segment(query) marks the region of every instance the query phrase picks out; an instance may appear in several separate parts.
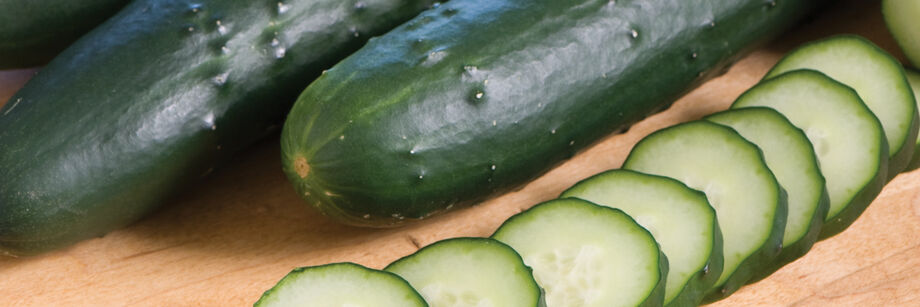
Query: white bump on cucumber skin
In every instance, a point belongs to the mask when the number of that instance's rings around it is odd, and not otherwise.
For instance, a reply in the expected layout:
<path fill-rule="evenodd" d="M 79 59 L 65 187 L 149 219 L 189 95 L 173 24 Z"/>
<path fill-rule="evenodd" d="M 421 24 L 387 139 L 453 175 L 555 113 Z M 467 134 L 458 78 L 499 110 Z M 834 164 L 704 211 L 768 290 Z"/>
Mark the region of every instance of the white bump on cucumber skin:
<path fill-rule="evenodd" d="M 560 198 L 573 197 L 587 200 L 594 203 L 623 210 L 653 235 L 668 260 L 669 269 L 666 281 L 665 305 L 679 306 L 684 304 L 697 305 L 701 301 L 703 292 L 709 288 L 717 279 L 722 267 L 721 236 L 718 229 L 715 212 L 708 202 L 705 195 L 671 178 L 649 175 L 627 170 L 619 169 L 601 173 L 579 182 L 561 194 Z M 711 263 L 717 268 L 715 275 L 709 275 Z"/>
<path fill-rule="evenodd" d="M 492 237 L 510 245 L 524 257 L 524 261 L 533 268 L 535 279 L 545 289 L 547 306 L 634 306 L 644 302 L 659 306 L 663 297 L 663 275 L 667 270 L 665 260 L 658 250 L 658 245 L 647 231 L 621 211 L 573 198 L 564 198 L 542 203 L 508 219 Z"/>
<path fill-rule="evenodd" d="M 917 125 L 917 106 L 903 73 L 903 68 L 894 58 L 868 40 L 861 37 L 850 35 L 842 35 L 806 44 L 791 52 L 777 63 L 764 79 L 768 79 L 788 71 L 805 68 L 817 70 L 836 80 L 853 88 L 868 107 L 879 119 L 886 135 L 889 148 L 888 153 L 891 160 L 888 174 L 892 177 L 901 171 L 909 161 L 904 155 L 912 155 L 913 147 L 904 147 L 916 143 Z"/>
<path fill-rule="evenodd" d="M 724 270 L 714 287 L 731 286 L 736 287 L 748 279 L 747 270 L 738 270 L 742 265 L 751 266 L 758 262 L 772 260 L 773 255 L 761 252 L 769 245 L 773 246 L 773 241 L 781 242 L 782 229 L 777 228 L 777 219 L 785 220 L 785 200 L 781 196 L 781 191 L 772 174 L 765 164 L 758 148 L 727 127 L 707 122 L 698 121 L 678 125 L 663 129 L 648 136 L 635 146 L 624 164 L 623 168 L 677 179 L 694 189 L 703 190 L 716 213 L 723 237 L 724 261 Z"/>
<path fill-rule="evenodd" d="M 393 307 L 427 306 L 418 292 L 414 289 L 403 279 L 392 273 L 370 269 L 353 263 L 337 263 L 320 266 L 295 269 L 283 278 L 272 288 L 264 293 L 255 306 L 260 307 L 309 305 L 310 306 L 370 306 Z"/>

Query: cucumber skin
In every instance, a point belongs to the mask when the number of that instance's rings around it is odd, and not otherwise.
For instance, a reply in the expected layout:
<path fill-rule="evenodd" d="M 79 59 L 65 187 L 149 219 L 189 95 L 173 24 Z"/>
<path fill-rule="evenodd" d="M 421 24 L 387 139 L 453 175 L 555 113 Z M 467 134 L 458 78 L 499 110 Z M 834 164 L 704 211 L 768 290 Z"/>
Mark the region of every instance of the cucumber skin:
<path fill-rule="evenodd" d="M 626 217 L 650 237 L 654 238 L 650 232 L 639 224 L 630 216 L 621 210 L 607 206 L 599 205 L 583 199 L 570 197 L 560 198 L 543 202 L 510 217 L 503 222 L 490 237 L 494 239 L 498 236 L 504 226 L 512 224 L 516 218 L 523 218 L 526 213 L 537 210 L 541 210 L 556 205 L 569 205 L 564 203 L 560 204 L 560 201 L 572 201 L 575 203 L 582 203 L 598 210 L 611 210 L 616 214 L 620 214 Z M 669 268 L 669 264 L 666 256 L 661 252 L 660 247 L 657 247 L 658 253 L 658 263 L 659 281 L 649 293 L 645 300 L 637 305 L 637 307 L 662 307 L 665 293 L 665 283 Z"/>
<path fill-rule="evenodd" d="M 827 189 L 823 188 L 818 199 L 818 204 L 814 215 L 809 223 L 811 225 L 805 235 L 791 245 L 784 245 L 774 261 L 769 265 L 764 266 L 760 269 L 755 271 L 752 278 L 748 283 L 754 283 L 767 277 L 781 268 L 785 265 L 805 255 L 817 241 L 824 223 L 824 218 L 828 214 L 830 202 L 829 195 Z M 719 123 L 711 119 L 722 113 L 731 112 L 731 110 L 713 114 L 703 119 Z M 770 109 L 781 117 L 792 125 L 782 114 L 772 109 Z M 807 138 L 804 132 L 796 127 L 803 137 Z M 743 109 L 768 108 L 766 107 L 747 107 Z M 823 187 L 824 179 L 823 174 L 819 174 Z M 814 157 L 814 165 L 818 165 L 817 157 Z M 811 146 L 810 140 L 808 145 Z"/>
<path fill-rule="evenodd" d="M 595 141 L 664 108 L 691 87 L 714 75 L 754 44 L 765 41 L 795 23 L 821 1 L 713 1 L 708 5 L 681 1 L 468 0 L 447 3 L 429 11 L 366 46 L 328 71 L 305 90 L 289 115 L 282 134 L 282 160 L 285 171 L 298 193 L 309 203 L 327 215 L 348 224 L 372 227 L 390 227 L 470 204 L 513 189 L 543 173 Z M 567 58 L 595 60 L 570 63 Z M 615 10 L 617 17 L 601 16 Z M 614 50 L 615 56 L 602 50 Z"/>
<path fill-rule="evenodd" d="M 71 1 L 49 0 L 0 0 L 0 21 L 4 21 L 0 27 L 0 69 L 22 68 L 37 66 L 45 63 L 84 34 L 107 19 L 130 1 L 126 0 L 89 0 Z"/>
<path fill-rule="evenodd" d="M 880 138 L 879 165 L 880 169 L 875 175 L 852 199 L 846 210 L 842 211 L 836 216 L 829 220 L 826 218 L 819 235 L 819 241 L 833 236 L 847 229 L 865 210 L 880 193 L 889 178 L 894 178 L 887 174 L 889 159 L 887 139 L 882 131 Z M 764 84 L 776 83 L 785 78 L 822 78 L 842 87 L 861 100 L 855 90 L 844 84 L 837 81 L 818 71 L 804 69 L 786 72 L 768 80 L 764 80 L 757 86 L 769 86 Z M 740 95 L 730 108 L 739 108 L 744 107 L 741 103 L 746 95 L 754 95 L 755 86 Z M 869 114 L 873 114 L 869 108 L 863 102 L 863 106 Z M 880 128 L 882 124 L 876 119 Z"/>
<path fill-rule="evenodd" d="M 698 306 L 703 296 L 718 279 L 722 272 L 723 262 L 723 249 L 722 234 L 718 222 L 715 210 L 710 205 L 710 209 L 712 213 L 714 225 L 713 224 L 712 249 L 709 261 L 706 265 L 703 270 L 693 274 L 691 278 L 697 281 L 690 280 L 685 284 L 683 289 L 669 302 L 665 306 L 673 307 L 686 306 Z M 641 173 L 636 171 L 625 169 L 618 169 L 614 170 L 610 170 L 596 174 L 577 183 L 562 193 L 559 198 L 573 197 L 581 199 L 576 195 L 570 196 L 576 188 L 584 183 L 596 178 L 602 178 L 608 176 L 623 176 L 618 173 L 629 175 L 632 174 L 663 179 L 684 187 L 696 194 L 705 199 L 706 197 L 703 192 L 687 187 L 684 183 L 672 178 L 663 176 Z M 663 280 L 667 280 L 666 274 Z M 604 206 L 602 203 L 597 205 Z"/>
<path fill-rule="evenodd" d="M 0 112 L 0 201 L 0 252 L 16 255 L 33 255 L 103 234 L 136 221 L 226 160 L 234 152 L 277 130 L 290 106 L 306 84 L 327 68 L 361 46 L 368 37 L 386 31 L 429 7 L 431 0 L 384 0 L 287 2 L 287 12 L 278 15 L 278 2 L 158 0 L 137 0 L 56 58 L 10 100 Z M 276 36 L 286 51 L 279 60 L 272 41 Z"/>

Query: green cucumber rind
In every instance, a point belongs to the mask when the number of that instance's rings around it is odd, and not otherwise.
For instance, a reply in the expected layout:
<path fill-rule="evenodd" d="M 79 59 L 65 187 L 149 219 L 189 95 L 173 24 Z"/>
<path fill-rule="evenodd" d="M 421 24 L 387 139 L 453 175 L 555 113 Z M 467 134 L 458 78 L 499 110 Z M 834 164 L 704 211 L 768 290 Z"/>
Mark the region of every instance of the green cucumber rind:
<path fill-rule="evenodd" d="M 420 294 L 404 279 L 398 275 L 387 271 L 371 269 L 355 263 L 347 262 L 340 262 L 338 263 L 330 263 L 316 266 L 295 268 L 287 274 L 272 287 L 264 292 L 258 301 L 254 302 L 254 307 L 259 307 L 276 292 L 281 290 L 288 281 L 303 272 L 310 270 L 320 270 L 327 267 L 340 266 L 350 266 L 358 269 L 385 275 L 393 281 L 398 282 L 405 285 L 405 289 L 417 299 L 421 306 L 428 306 L 428 305 Z"/>
<path fill-rule="evenodd" d="M 489 238 L 498 237 L 504 226 L 516 223 L 516 219 L 522 219 L 526 218 L 526 214 L 542 210 L 550 207 L 555 203 L 561 200 L 574 201 L 592 208 L 596 210 L 611 210 L 616 214 L 624 216 L 640 230 L 646 233 L 648 237 L 654 239 L 651 233 L 632 219 L 633 218 L 621 210 L 614 208 L 595 204 L 585 200 L 577 198 L 557 198 L 557 199 L 546 201 L 538 204 L 522 212 L 516 214 L 510 217 L 503 222 Z M 668 262 L 666 256 L 661 251 L 656 241 L 656 248 L 658 251 L 658 281 L 643 302 L 636 305 L 642 307 L 659 307 L 663 306 L 665 290 L 665 282 L 668 270 Z"/>
<path fill-rule="evenodd" d="M 521 266 L 526 269 L 533 287 L 530 287 L 536 291 L 533 294 L 536 299 L 535 307 L 547 307 L 545 301 L 544 290 L 536 281 L 533 276 L 533 271 L 531 267 L 527 266 L 519 253 L 510 246 L 498 240 L 492 238 L 470 237 L 458 237 L 441 240 L 425 246 L 416 251 L 412 254 L 402 257 L 388 264 L 383 270 L 392 273 L 393 268 L 400 265 L 401 262 L 409 260 L 427 250 L 439 248 L 439 244 L 463 242 L 476 242 L 479 244 L 492 244 L 502 249 L 510 255 L 516 257 Z"/>
<path fill-rule="evenodd" d="M 779 254 L 771 265 L 765 265 L 762 269 L 755 272 L 749 283 L 753 283 L 762 279 L 768 276 L 783 266 L 805 255 L 817 241 L 823 225 L 825 216 L 829 210 L 830 202 L 828 192 L 825 186 L 825 177 L 819 172 L 816 179 L 820 180 L 822 188 L 816 202 L 815 209 L 809 222 L 806 233 L 792 244 L 788 245 L 783 245 Z M 747 107 L 743 109 L 764 109 L 769 110 L 795 130 L 805 142 L 804 144 L 809 148 L 812 154 L 810 161 L 816 170 L 820 169 L 817 158 L 814 154 L 813 146 L 803 131 L 794 125 L 782 114 L 770 108 L 764 107 Z M 723 113 L 738 109 L 733 109 L 710 115 L 703 119 L 712 121 L 712 118 L 718 116 Z"/>
<path fill-rule="evenodd" d="M 0 253 L 28 256 L 68 246 L 82 240 L 97 237 L 141 219 L 217 168 L 228 162 L 234 153 L 277 131 L 294 100 L 307 82 L 360 46 L 368 39 L 396 26 L 432 5 L 432 0 L 325 0 L 286 2 L 280 10 L 278 4 L 240 0 L 135 0 L 51 61 L 0 109 L 0 204 Z"/>
<path fill-rule="evenodd" d="M 363 49 L 335 66 L 305 90 L 289 115 L 282 134 L 282 164 L 297 193 L 311 205 L 342 222 L 364 227 L 391 227 L 451 209 L 470 205 L 510 190 L 534 178 L 603 137 L 664 108 L 685 91 L 684 85 L 694 85 L 713 75 L 744 50 L 794 23 L 822 1 L 782 1 L 771 4 L 760 1 L 717 1 L 703 5 L 669 1 L 569 1 L 477 0 L 445 3 L 366 45 Z M 568 51 L 584 43 L 588 50 L 617 50 L 616 55 L 600 54 L 576 65 L 558 60 L 564 56 L 551 56 L 553 50 Z M 527 71 L 546 66 L 525 78 L 504 76 L 505 72 Z M 623 16 L 596 21 L 613 8 Z M 303 158 L 311 172 L 298 172 L 295 164 Z M 650 16 L 672 13 L 684 16 L 664 19 Z M 608 29 L 610 24 L 622 24 L 622 32 Z M 544 91 L 565 99 L 550 101 Z M 587 80 L 573 87 L 573 76 Z M 613 46 L 595 46 L 605 39 Z M 528 56 L 545 56 L 547 60 L 533 60 Z M 502 79 L 488 74 L 502 71 Z M 498 58 L 512 64 L 498 65 Z M 485 89 L 479 99 L 476 89 Z M 605 29 L 596 34 L 589 29 Z"/>
<path fill-rule="evenodd" d="M 902 90 L 916 102 L 916 98 L 911 90 L 909 83 L 906 78 L 904 69 L 900 62 L 889 53 L 871 41 L 861 36 L 852 34 L 840 34 L 820 40 L 810 42 L 802 45 L 791 51 L 784 57 L 764 76 L 764 80 L 776 77 L 783 74 L 776 74 L 779 67 L 788 57 L 788 55 L 793 55 L 798 51 L 830 41 L 837 40 L 853 40 L 858 42 L 872 52 L 886 60 L 888 66 L 893 69 L 900 71 L 901 79 L 895 81 Z M 887 180 L 891 180 L 901 172 L 907 169 L 914 155 L 915 146 L 910 145 L 915 144 L 920 134 L 920 113 L 918 113 L 918 107 L 915 103 L 911 105 L 913 116 L 910 122 L 907 133 L 897 152 L 894 153 L 888 152 L 889 156 L 887 175 Z M 834 79 L 832 76 L 827 75 L 829 78 Z M 844 84 L 843 81 L 837 81 Z"/>
<path fill-rule="evenodd" d="M 831 237 L 847 229 L 865 210 L 881 191 L 887 181 L 887 174 L 889 158 L 887 140 L 881 128 L 881 123 L 864 103 L 860 105 L 874 118 L 879 128 L 880 149 L 879 154 L 879 168 L 875 175 L 867 181 L 863 188 L 852 197 L 845 209 L 835 216 L 826 218 L 819 235 L 819 241 Z M 817 78 L 838 85 L 841 90 L 847 91 L 858 100 L 862 102 L 855 90 L 844 84 L 831 78 L 819 71 L 807 69 L 800 69 L 787 72 L 761 82 L 758 86 L 768 86 L 773 83 L 779 82 L 785 78 L 791 78 L 799 75 L 812 78 Z M 752 95 L 757 89 L 751 88 L 740 95 L 733 104 L 731 108 L 745 107 L 740 105 L 746 95 Z"/>
<path fill-rule="evenodd" d="M 699 305 L 704 295 L 718 279 L 722 272 L 723 253 L 722 236 L 715 210 L 710 205 L 709 210 L 713 219 L 712 247 L 708 259 L 707 263 L 704 268 L 691 276 L 678 293 L 670 302 L 664 302 L 666 306 L 694 306 Z M 708 203 L 706 196 L 703 192 L 687 187 L 684 183 L 669 177 L 643 173 L 626 169 L 616 169 L 599 173 L 580 181 L 560 194 L 559 198 L 565 198 L 570 197 L 579 198 L 578 196 L 572 195 L 572 191 L 576 190 L 582 185 L 590 181 L 605 177 L 617 172 L 631 173 L 658 179 L 668 183 L 681 186 L 687 189 L 687 193 L 693 193 Z M 607 205 L 596 203 L 601 206 Z"/>

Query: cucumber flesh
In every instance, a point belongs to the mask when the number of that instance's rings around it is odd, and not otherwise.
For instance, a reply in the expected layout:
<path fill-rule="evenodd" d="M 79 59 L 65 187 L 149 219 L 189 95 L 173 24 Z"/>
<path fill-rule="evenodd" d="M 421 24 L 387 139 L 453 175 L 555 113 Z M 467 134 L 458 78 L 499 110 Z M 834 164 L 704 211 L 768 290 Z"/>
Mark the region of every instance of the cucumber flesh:
<path fill-rule="evenodd" d="M 745 92 L 734 103 L 732 108 L 759 106 L 771 107 L 784 115 L 795 125 L 804 131 L 814 147 L 821 171 L 825 179 L 830 201 L 830 207 L 820 234 L 820 238 L 826 238 L 846 229 L 879 193 L 887 178 L 888 148 L 881 123 L 861 100 L 854 90 L 816 71 L 802 70 L 787 73 L 765 81 Z"/>
<path fill-rule="evenodd" d="M 915 97 L 918 102 L 918 108 L 920 108 L 920 73 L 913 70 L 908 69 L 904 71 Z M 910 164 L 908 165 L 907 170 L 912 170 L 920 168 L 920 140 L 919 138 L 915 146 L 914 155 L 912 159 Z"/>
<path fill-rule="evenodd" d="M 791 52 L 778 62 L 764 79 L 768 79 L 789 71 L 804 68 L 817 70 L 855 90 L 862 100 L 880 121 L 887 137 L 889 161 L 887 173 L 890 179 L 905 169 L 913 156 L 920 120 L 918 116 L 916 103 L 900 63 L 889 54 L 864 38 L 852 35 L 842 35 L 806 44 Z"/>
<path fill-rule="evenodd" d="M 704 192 L 716 212 L 723 239 L 724 266 L 722 274 L 706 296 L 705 302 L 720 299 L 734 292 L 750 279 L 754 270 L 774 259 L 780 250 L 786 217 L 786 197 L 774 176 L 766 165 L 759 149 L 728 127 L 704 121 L 696 121 L 670 127 L 656 132 L 641 140 L 633 149 L 624 164 L 623 168 L 670 177 L 684 182 L 687 186 Z"/>
<path fill-rule="evenodd" d="M 757 145 L 762 150 L 767 165 L 787 193 L 788 201 L 788 214 L 782 242 L 783 248 L 773 265 L 765 266 L 755 274 L 754 279 L 759 279 L 767 276 L 784 265 L 806 254 L 816 241 L 829 207 L 829 198 L 813 147 L 804 132 L 796 127 L 785 117 L 773 109 L 762 107 L 750 107 L 741 109 L 735 109 L 708 116 L 706 120 L 731 127 L 743 137 Z"/>
<path fill-rule="evenodd" d="M 520 255 L 510 247 L 496 240 L 484 238 L 456 238 L 440 241 L 425 247 L 415 253 L 390 264 L 385 270 L 396 274 L 406 279 L 425 299 L 432 307 L 471 306 L 484 307 L 545 306 L 542 296 L 542 291 L 535 281 L 530 268 L 525 265 Z"/>
<path fill-rule="evenodd" d="M 580 199 L 566 198 L 545 202 L 510 218 L 494 233 L 493 238 L 509 244 L 523 256 L 525 263 L 533 267 L 536 280 L 547 291 L 547 306 L 613 307 L 618 306 L 661 306 L 664 296 L 664 280 L 667 273 L 667 261 L 660 252 L 656 242 L 649 232 L 620 210 L 596 205 Z"/>
<path fill-rule="evenodd" d="M 573 197 L 583 199 L 597 204 L 622 210 L 652 234 L 668 260 L 668 270 L 664 302 L 664 306 L 696 306 L 701 302 L 703 295 L 718 279 L 722 270 L 722 238 L 716 218 L 716 214 L 703 193 L 689 188 L 682 183 L 670 178 L 644 174 L 628 170 L 610 170 L 596 175 L 578 183 L 564 192 L 561 197 Z"/>
<path fill-rule="evenodd" d="M 255 303 L 255 307 L 318 306 L 341 307 L 428 307 L 426 303 L 416 290 L 411 287 L 407 281 L 392 273 L 370 269 L 354 263 L 334 263 L 320 266 L 299 268 L 295 269 L 284 277 L 272 288 L 265 292 L 261 298 Z"/>
<path fill-rule="evenodd" d="M 914 67 L 920 66 L 920 23 L 917 23 L 917 16 L 920 16 L 920 1 L 910 0 L 882 0 L 882 12 L 887 27 L 907 57 Z"/>

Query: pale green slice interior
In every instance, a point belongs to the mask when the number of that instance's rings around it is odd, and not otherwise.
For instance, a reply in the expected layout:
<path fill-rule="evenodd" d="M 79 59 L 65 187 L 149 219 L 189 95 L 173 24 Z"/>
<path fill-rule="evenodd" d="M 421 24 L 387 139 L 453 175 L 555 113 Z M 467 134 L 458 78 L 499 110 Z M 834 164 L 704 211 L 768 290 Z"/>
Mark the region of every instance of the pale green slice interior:
<path fill-rule="evenodd" d="M 819 168 L 812 145 L 805 134 L 787 120 L 784 116 L 770 108 L 744 108 L 721 113 L 705 118 L 710 121 L 729 126 L 761 149 L 767 164 L 787 194 L 788 214 L 783 239 L 783 246 L 790 246 L 802 239 L 811 229 L 824 189 L 824 180 Z M 826 216 L 821 216 L 822 221 Z"/>
<path fill-rule="evenodd" d="M 715 211 L 723 237 L 724 266 L 722 275 L 713 287 L 721 287 L 747 258 L 764 248 L 774 248 L 765 246 L 771 238 L 780 200 L 779 187 L 770 171 L 764 163 L 758 149 L 729 128 L 708 122 L 697 121 L 666 128 L 648 136 L 634 147 L 623 167 L 645 173 L 669 177 L 679 180 L 690 187 L 704 192 Z"/>
<path fill-rule="evenodd" d="M 769 72 L 765 78 L 772 78 L 789 71 L 801 69 L 811 69 L 819 71 L 836 80 L 854 89 L 881 123 L 889 145 L 888 156 L 893 157 L 902 151 L 902 147 L 913 145 L 917 140 L 909 139 L 916 115 L 917 107 L 908 84 L 905 79 L 901 65 L 891 56 L 865 39 L 855 36 L 846 35 L 834 37 L 805 45 L 787 55 Z M 904 165 L 891 164 L 893 172 L 899 172 Z"/>
<path fill-rule="evenodd" d="M 671 302 L 687 288 L 688 283 L 699 282 L 703 280 L 699 274 L 714 270 L 717 275 L 721 270 L 721 250 L 716 250 L 719 268 L 710 268 L 710 259 L 713 255 L 714 240 L 722 241 L 717 228 L 715 213 L 703 194 L 669 178 L 648 175 L 626 170 L 613 170 L 596 175 L 577 184 L 563 193 L 561 197 L 574 197 L 622 210 L 650 232 L 659 244 L 662 252 L 667 256 L 669 268 L 666 281 L 665 304 Z M 703 292 L 707 289 L 718 279 L 707 278 L 708 284 L 703 285 L 694 293 L 684 294 L 697 296 L 686 300 L 700 302 Z"/>
<path fill-rule="evenodd" d="M 883 137 L 878 122 L 860 101 L 854 92 L 814 71 L 796 71 L 784 75 L 779 78 L 762 83 L 742 95 L 731 108 L 740 108 L 752 106 L 763 106 L 772 108 L 783 114 L 796 126 L 804 131 L 814 147 L 821 170 L 825 178 L 831 204 L 825 221 L 830 221 L 839 215 L 851 202 L 858 193 L 875 178 L 880 169 L 879 155 L 881 151 L 879 138 Z"/>
<path fill-rule="evenodd" d="M 903 51 L 910 61 L 915 67 L 920 66 L 920 23 L 917 22 L 917 17 L 920 16 L 920 1 L 912 0 L 883 0 L 882 5 L 882 12 L 888 28 Z"/>
<path fill-rule="evenodd" d="M 396 274 L 406 279 L 425 299 L 431 307 L 458 307 L 469 306 L 482 307 L 523 306 L 530 307 L 537 306 L 541 299 L 541 293 L 529 269 L 518 254 L 508 246 L 492 239 L 478 238 L 462 238 L 440 241 L 428 246 L 409 256 L 392 263 L 385 270 Z"/>
<path fill-rule="evenodd" d="M 404 280 L 392 273 L 370 269 L 351 263 L 338 263 L 327 265 L 296 269 L 283 278 L 256 303 L 256 307 L 326 306 L 333 307 L 398 307 L 427 306 L 421 296 Z"/>
<path fill-rule="evenodd" d="M 654 239 L 648 232 L 620 211 L 591 204 L 585 201 L 576 199 L 558 199 L 537 206 L 508 220 L 496 232 L 492 237 L 510 245 L 524 257 L 525 262 L 532 267 L 538 283 L 545 289 L 547 306 L 573 306 L 594 307 L 635 306 L 645 301 L 653 294 L 661 279 L 659 251 Z"/>

